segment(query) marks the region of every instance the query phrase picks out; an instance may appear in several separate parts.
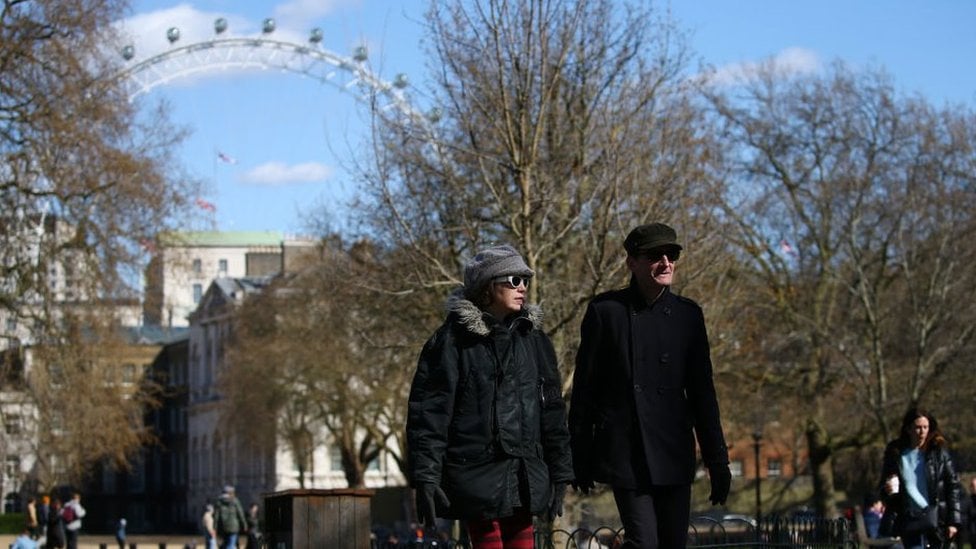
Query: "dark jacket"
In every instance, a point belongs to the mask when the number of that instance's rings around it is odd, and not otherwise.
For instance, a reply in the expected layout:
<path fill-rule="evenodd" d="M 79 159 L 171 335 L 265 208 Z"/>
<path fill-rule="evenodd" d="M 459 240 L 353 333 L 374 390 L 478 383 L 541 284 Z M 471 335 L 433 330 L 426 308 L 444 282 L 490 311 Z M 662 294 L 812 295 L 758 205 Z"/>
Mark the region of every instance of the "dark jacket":
<path fill-rule="evenodd" d="M 939 535 L 945 537 L 945 530 L 951 525 L 958 527 L 962 526 L 961 505 L 961 487 L 949 452 L 943 446 L 932 446 L 925 451 L 926 477 L 930 505 L 936 505 L 938 509 Z M 905 488 L 905 484 L 900 472 L 901 451 L 905 449 L 899 440 L 888 442 L 883 457 L 881 483 L 879 489 L 886 507 L 885 515 L 882 521 L 882 535 L 899 535 L 906 516 L 906 511 L 911 503 Z M 886 480 L 893 475 L 898 475 L 901 488 L 898 493 L 890 495 L 884 491 L 883 486 Z"/>
<path fill-rule="evenodd" d="M 501 323 L 456 292 L 448 301 L 448 318 L 426 343 L 420 356 L 409 398 L 407 426 L 408 470 L 412 486 L 433 482 L 442 486 L 452 505 L 447 509 L 438 508 L 438 517 L 468 519 L 510 516 L 516 506 L 528 507 L 534 515 L 546 511 L 553 483 L 569 483 L 573 478 L 564 403 L 554 350 L 548 337 L 541 329 L 542 316 L 539 307 L 527 306 Z"/>
<path fill-rule="evenodd" d="M 702 311 L 693 300 L 674 295 L 668 288 L 653 304 L 647 304 L 633 281 L 630 287 L 601 294 L 591 301 L 583 319 L 569 417 L 574 464 L 578 481 L 599 481 L 621 488 L 640 488 L 652 485 L 680 485 L 693 483 L 697 467 L 695 444 L 696 435 L 706 465 L 728 464 L 728 457 L 713 380 L 709 346 Z"/>
<path fill-rule="evenodd" d="M 976 547 L 976 493 L 966 495 L 963 499 L 965 511 L 963 519 L 965 520 L 967 538 L 971 545 Z"/>
<path fill-rule="evenodd" d="M 231 534 L 237 534 L 246 528 L 247 520 L 240 501 L 234 496 L 224 494 L 219 497 L 214 513 L 215 529 L 219 535 L 224 536 Z"/>
<path fill-rule="evenodd" d="M 46 547 L 51 548 L 61 548 L 65 546 L 66 538 L 64 526 L 64 522 L 60 514 L 60 506 L 52 506 L 49 510 L 47 521 L 47 529 L 46 534 L 47 538 Z"/>

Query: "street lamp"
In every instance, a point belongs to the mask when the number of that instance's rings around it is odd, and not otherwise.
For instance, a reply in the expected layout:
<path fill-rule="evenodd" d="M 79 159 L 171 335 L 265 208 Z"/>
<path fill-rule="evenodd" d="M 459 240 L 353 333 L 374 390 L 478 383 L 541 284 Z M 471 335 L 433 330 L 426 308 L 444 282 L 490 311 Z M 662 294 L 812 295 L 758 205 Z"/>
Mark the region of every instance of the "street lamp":
<path fill-rule="evenodd" d="M 758 428 L 752 434 L 754 443 L 755 465 L 755 491 L 756 513 L 757 526 L 762 518 L 761 495 L 760 457 L 760 449 L 762 438 L 762 430 Z"/>

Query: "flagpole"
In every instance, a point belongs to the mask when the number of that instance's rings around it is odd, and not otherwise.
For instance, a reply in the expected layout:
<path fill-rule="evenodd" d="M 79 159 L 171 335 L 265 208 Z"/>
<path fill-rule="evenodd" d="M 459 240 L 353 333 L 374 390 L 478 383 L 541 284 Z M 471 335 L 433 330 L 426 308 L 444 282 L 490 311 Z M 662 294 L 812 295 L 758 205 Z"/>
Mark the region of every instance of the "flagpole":
<path fill-rule="evenodd" d="M 217 179 L 218 149 L 214 145 L 213 157 L 212 155 L 213 171 L 212 182 L 214 191 L 219 197 L 219 193 L 218 191 L 219 187 Z M 212 230 L 217 231 L 216 213 L 215 210 L 211 210 L 210 213 L 211 224 Z"/>

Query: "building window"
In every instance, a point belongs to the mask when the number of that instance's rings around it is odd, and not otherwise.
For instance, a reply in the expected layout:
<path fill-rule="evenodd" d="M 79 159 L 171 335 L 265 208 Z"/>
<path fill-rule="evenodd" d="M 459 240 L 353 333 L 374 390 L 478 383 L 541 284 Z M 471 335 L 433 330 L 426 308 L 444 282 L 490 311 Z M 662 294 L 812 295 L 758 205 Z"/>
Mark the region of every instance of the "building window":
<path fill-rule="evenodd" d="M 781 460 L 777 459 L 769 459 L 767 463 L 767 477 L 780 477 L 782 474 L 782 464 Z"/>
<path fill-rule="evenodd" d="M 192 270 L 195 275 L 200 275 L 202 272 L 202 262 L 200 258 L 195 258 L 192 262 Z"/>
<path fill-rule="evenodd" d="M 193 300 L 194 304 L 199 304 L 202 298 L 202 294 L 203 292 L 201 284 L 193 284 Z"/>
<path fill-rule="evenodd" d="M 742 477 L 743 473 L 743 462 L 740 460 L 732 460 L 729 465 L 730 470 L 733 477 Z"/>
<path fill-rule="evenodd" d="M 366 469 L 367 472 L 381 472 L 381 464 L 379 456 L 368 463 Z"/>
<path fill-rule="evenodd" d="M 341 451 L 339 447 L 333 444 L 330 448 L 330 470 L 332 471 L 339 472 L 343 471 L 342 458 Z"/>
<path fill-rule="evenodd" d="M 19 480 L 21 472 L 21 462 L 19 456 L 6 456 L 4 475 L 6 479 L 14 481 L 15 487 L 18 483 L 15 481 Z"/>
<path fill-rule="evenodd" d="M 17 414 L 6 414 L 4 423 L 5 433 L 8 435 L 18 435 L 22 432 L 21 417 Z"/>
<path fill-rule="evenodd" d="M 128 364 L 123 365 L 122 372 L 122 379 L 123 383 L 128 384 L 133 384 L 136 380 L 137 372 L 137 368 L 135 364 L 128 363 Z"/>
<path fill-rule="evenodd" d="M 10 335 L 14 334 L 17 330 L 17 318 L 13 316 L 9 316 L 6 320 L 6 330 Z"/>
<path fill-rule="evenodd" d="M 228 268 L 228 259 L 219 259 L 218 266 L 219 276 L 227 276 Z"/>

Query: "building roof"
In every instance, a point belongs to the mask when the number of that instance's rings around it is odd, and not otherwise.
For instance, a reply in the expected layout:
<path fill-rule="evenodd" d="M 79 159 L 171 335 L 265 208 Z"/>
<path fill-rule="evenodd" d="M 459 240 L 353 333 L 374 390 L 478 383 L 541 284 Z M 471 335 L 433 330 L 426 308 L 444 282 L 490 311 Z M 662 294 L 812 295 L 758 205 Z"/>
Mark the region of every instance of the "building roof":
<path fill-rule="evenodd" d="M 248 294 L 260 291 L 274 280 L 275 275 L 267 275 L 269 276 L 251 277 L 219 277 L 213 280 L 212 284 L 217 286 L 225 295 L 233 298 L 242 297 Z"/>
<path fill-rule="evenodd" d="M 237 247 L 260 246 L 280 246 L 284 239 L 283 233 L 276 231 L 188 231 L 184 232 L 167 233 L 158 237 L 163 246 L 173 247 Z"/>
<path fill-rule="evenodd" d="M 131 327 L 126 328 L 127 336 L 131 343 L 142 344 L 151 344 L 165 345 L 179 340 L 188 338 L 189 334 L 189 327 L 167 327 L 163 326 L 143 325 L 145 326 Z"/>

